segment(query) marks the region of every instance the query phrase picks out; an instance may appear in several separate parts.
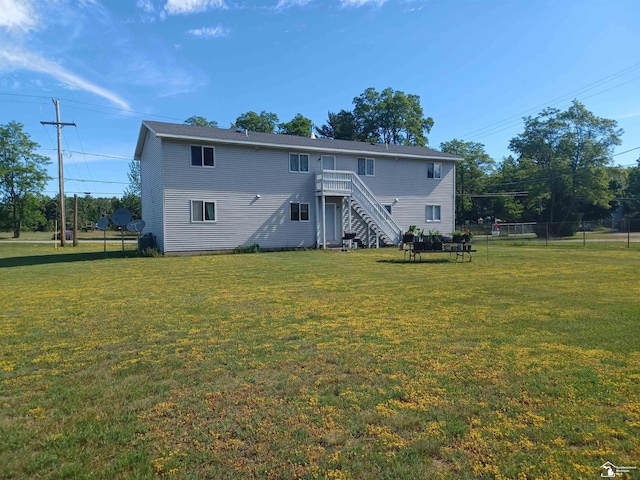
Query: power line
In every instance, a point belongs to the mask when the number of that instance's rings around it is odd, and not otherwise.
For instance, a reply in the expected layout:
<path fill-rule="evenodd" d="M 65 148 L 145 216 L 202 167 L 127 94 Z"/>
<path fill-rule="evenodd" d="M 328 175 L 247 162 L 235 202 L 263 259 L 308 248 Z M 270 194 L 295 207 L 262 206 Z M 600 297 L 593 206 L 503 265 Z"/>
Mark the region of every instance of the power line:
<path fill-rule="evenodd" d="M 101 180 L 83 179 L 71 178 L 65 177 L 65 181 L 89 182 L 91 182 L 105 184 L 117 184 L 128 185 L 128 182 L 109 181 Z M 59 178 L 55 177 L 52 177 L 52 180 L 56 180 Z"/>
<path fill-rule="evenodd" d="M 71 150 L 67 150 L 71 153 L 77 153 L 85 155 L 95 156 L 109 158 L 124 160 L 129 160 L 127 161 L 135 160 L 132 158 L 119 156 L 104 154 L 95 153 L 82 151 Z M 56 149 L 42 149 L 42 151 L 45 151 L 54 150 Z"/>
<path fill-rule="evenodd" d="M 117 196 L 122 195 L 122 192 L 97 192 L 75 191 L 68 191 L 67 193 L 73 194 L 86 195 L 110 195 Z M 58 194 L 58 192 L 56 191 L 48 190 L 44 190 L 43 193 L 51 193 Z"/>
<path fill-rule="evenodd" d="M 503 131 L 514 127 L 520 124 L 523 119 L 518 119 L 520 120 L 511 121 L 505 126 L 501 128 L 495 129 L 483 134 L 477 135 L 470 138 L 469 141 L 473 141 L 490 136 Z M 640 79 L 640 75 L 628 81 L 614 86 L 591 95 L 583 98 L 580 100 L 585 100 L 609 91 L 632 82 Z M 547 106 L 555 105 L 562 102 L 557 102 L 548 104 Z"/>
<path fill-rule="evenodd" d="M 623 152 L 617 153 L 611 156 L 614 157 L 620 155 L 636 150 L 640 149 L 640 146 L 633 148 L 629 150 L 627 150 Z"/>
<path fill-rule="evenodd" d="M 544 103 L 526 110 L 520 113 L 508 117 L 500 121 L 491 124 L 485 127 L 472 131 L 461 136 L 463 139 L 469 136 L 472 136 L 471 140 L 485 137 L 512 127 L 521 121 L 521 116 L 536 110 L 542 107 L 545 107 L 559 103 L 574 95 L 592 90 L 597 87 L 614 79 L 625 75 L 639 68 L 640 68 L 640 62 L 613 74 L 591 83 L 585 86 Z M 582 98 L 584 100 L 619 87 L 636 80 L 640 77 L 636 77 L 628 81 L 589 96 Z M 491 128 L 506 124 L 509 124 L 503 128 L 500 128 L 496 130 Z M 488 133 L 472 135 L 485 130 L 490 130 Z M 514 119 L 517 119 L 514 124 Z"/>
<path fill-rule="evenodd" d="M 145 117 L 163 118 L 182 122 L 184 120 L 174 117 L 154 114 L 132 110 L 86 102 L 83 102 L 71 99 L 63 98 L 60 99 L 74 104 L 85 105 L 96 107 L 103 109 L 124 112 L 128 114 L 133 114 Z M 48 99 L 49 97 L 33 95 L 9 93 L 7 92 L 0 92 L 0 95 L 19 97 L 33 98 Z M 95 112 L 100 113 L 107 113 L 103 111 L 83 108 L 72 105 L 71 107 L 75 109 Z M 112 113 L 110 114 L 128 117 L 132 115 L 126 115 Z M 24 103 L 43 104 L 40 102 L 20 102 Z M 5 102 L 9 100 L 1 100 Z"/>

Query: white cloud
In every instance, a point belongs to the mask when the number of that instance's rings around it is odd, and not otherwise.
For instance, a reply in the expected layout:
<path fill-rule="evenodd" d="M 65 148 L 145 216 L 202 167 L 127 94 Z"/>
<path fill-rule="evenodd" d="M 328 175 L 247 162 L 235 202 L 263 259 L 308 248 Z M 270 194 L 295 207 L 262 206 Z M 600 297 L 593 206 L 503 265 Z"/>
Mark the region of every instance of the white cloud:
<path fill-rule="evenodd" d="M 32 0 L 0 0 L 0 12 L 3 12 L 0 16 L 0 27 L 3 27 L 10 31 L 18 31 L 27 32 L 37 28 L 38 16 L 35 11 Z"/>
<path fill-rule="evenodd" d="M 312 0 L 279 0 L 276 9 L 282 9 L 297 6 L 301 7 L 304 6 L 310 2 Z"/>
<path fill-rule="evenodd" d="M 353 7 L 357 8 L 369 5 L 379 7 L 381 7 L 388 0 L 340 0 L 340 7 Z"/>
<path fill-rule="evenodd" d="M 635 118 L 640 117 L 640 112 L 631 112 L 629 113 L 628 113 L 620 115 L 613 117 L 616 119 L 624 119 Z"/>
<path fill-rule="evenodd" d="M 156 10 L 155 6 L 151 0 L 139 0 L 136 2 L 136 6 L 144 11 L 148 13 L 154 13 Z"/>
<path fill-rule="evenodd" d="M 204 38 L 215 38 L 226 37 L 230 31 L 220 26 L 215 27 L 206 27 L 195 29 L 188 30 L 187 33 L 193 36 Z"/>
<path fill-rule="evenodd" d="M 4 45 L 0 50 L 0 69 L 13 70 L 25 70 L 47 74 L 55 78 L 70 88 L 79 89 L 89 92 L 104 98 L 124 109 L 131 109 L 126 101 L 115 93 L 101 87 L 70 72 L 54 61 L 48 60 L 35 53 L 8 48 Z"/>
<path fill-rule="evenodd" d="M 208 10 L 212 8 L 225 8 L 226 6 L 224 0 L 167 0 L 164 10 L 168 15 L 179 14 L 200 13 Z"/>

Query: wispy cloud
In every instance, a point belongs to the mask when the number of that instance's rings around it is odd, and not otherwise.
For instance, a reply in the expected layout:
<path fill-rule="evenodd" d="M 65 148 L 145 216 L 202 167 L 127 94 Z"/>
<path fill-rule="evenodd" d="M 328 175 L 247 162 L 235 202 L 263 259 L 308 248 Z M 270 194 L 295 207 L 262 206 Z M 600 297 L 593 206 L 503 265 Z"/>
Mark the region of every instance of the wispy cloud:
<path fill-rule="evenodd" d="M 277 4 L 276 9 L 282 9 L 299 6 L 300 7 L 307 5 L 312 0 L 279 0 Z"/>
<path fill-rule="evenodd" d="M 77 75 L 67 70 L 57 63 L 34 53 L 15 49 L 5 46 L 0 49 L 0 69 L 9 70 L 26 70 L 34 72 L 43 73 L 51 76 L 61 82 L 68 87 L 75 89 L 80 89 L 94 94 L 104 98 L 124 109 L 130 109 L 128 103 L 117 94 Z"/>
<path fill-rule="evenodd" d="M 137 0 L 136 5 L 136 6 L 144 11 L 144 12 L 149 13 L 153 13 L 157 10 L 152 0 Z"/>
<path fill-rule="evenodd" d="M 371 6 L 380 7 L 385 4 L 387 0 L 340 0 L 340 6 L 345 8 L 354 7 L 356 8 L 366 6 Z"/>
<path fill-rule="evenodd" d="M 10 32 L 27 32 L 37 28 L 39 16 L 37 14 L 32 0 L 0 0 L 0 12 L 3 12 L 0 16 L 0 26 Z"/>
<path fill-rule="evenodd" d="M 198 66 L 183 58 L 172 44 L 165 45 L 158 37 L 140 35 L 126 23 L 115 20 L 109 10 L 98 0 L 58 0 L 47 2 L 39 0 L 0 0 L 0 78 L 9 79 L 14 72 L 23 83 L 31 80 L 28 76 L 41 80 L 49 90 L 57 83 L 64 88 L 79 90 L 104 98 L 119 108 L 130 109 L 129 101 L 117 91 L 133 86 L 144 88 L 161 98 L 194 91 L 206 85 L 207 79 Z M 137 7 L 155 18 L 169 2 L 165 0 L 137 0 Z M 202 30 L 201 35 L 226 35 L 229 31 L 221 27 L 210 31 Z M 208 5 L 224 5 L 222 0 L 209 0 Z M 11 13 L 11 22 L 5 12 L 19 11 L 22 16 Z M 17 33 L 3 35 L 10 28 Z M 185 3 L 194 6 L 194 0 Z"/>
<path fill-rule="evenodd" d="M 615 116 L 615 119 L 627 119 L 640 117 L 640 112 L 631 112 L 629 113 L 623 114 Z"/>
<path fill-rule="evenodd" d="M 197 13 L 204 12 L 213 8 L 225 8 L 226 6 L 224 0 L 167 0 L 163 12 L 169 15 Z"/>
<path fill-rule="evenodd" d="M 203 38 L 215 38 L 226 37 L 230 32 L 230 30 L 221 26 L 214 27 L 206 27 L 195 29 L 188 30 L 187 33 L 193 36 Z"/>

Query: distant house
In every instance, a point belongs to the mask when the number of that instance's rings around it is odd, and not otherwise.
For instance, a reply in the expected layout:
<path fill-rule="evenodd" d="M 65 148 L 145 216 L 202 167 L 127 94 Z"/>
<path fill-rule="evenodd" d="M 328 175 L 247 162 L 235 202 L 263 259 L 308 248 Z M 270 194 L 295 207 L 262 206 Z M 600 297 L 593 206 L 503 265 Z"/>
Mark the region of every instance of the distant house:
<path fill-rule="evenodd" d="M 455 182 L 455 162 L 461 158 L 426 148 L 313 138 L 144 121 L 140 130 L 134 158 L 141 162 L 142 216 L 146 224 L 144 232 L 154 234 L 159 249 L 168 253 L 214 251 L 255 244 L 267 249 L 306 247 L 324 248 L 341 245 L 344 233 L 353 232 L 366 246 L 393 245 L 400 241 L 402 233 L 411 225 L 448 233 L 454 229 Z"/>

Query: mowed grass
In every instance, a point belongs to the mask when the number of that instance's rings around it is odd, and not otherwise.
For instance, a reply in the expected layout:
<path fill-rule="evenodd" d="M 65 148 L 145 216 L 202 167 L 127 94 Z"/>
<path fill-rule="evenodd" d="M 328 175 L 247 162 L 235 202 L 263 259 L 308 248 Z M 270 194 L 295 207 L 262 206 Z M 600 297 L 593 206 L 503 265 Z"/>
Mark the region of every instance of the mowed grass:
<path fill-rule="evenodd" d="M 394 249 L 348 252 L 314 251 L 190 257 L 120 258 L 115 250 L 104 257 L 99 244 L 55 250 L 50 245 L 0 245 L 0 478 L 351 478 L 355 479 L 438 478 L 597 478 L 604 462 L 640 466 L 640 248 L 608 244 L 547 246 L 492 244 L 488 257 L 481 244 L 471 264 L 454 263 L 435 255 L 420 263 L 400 263 L 401 253 Z"/>

